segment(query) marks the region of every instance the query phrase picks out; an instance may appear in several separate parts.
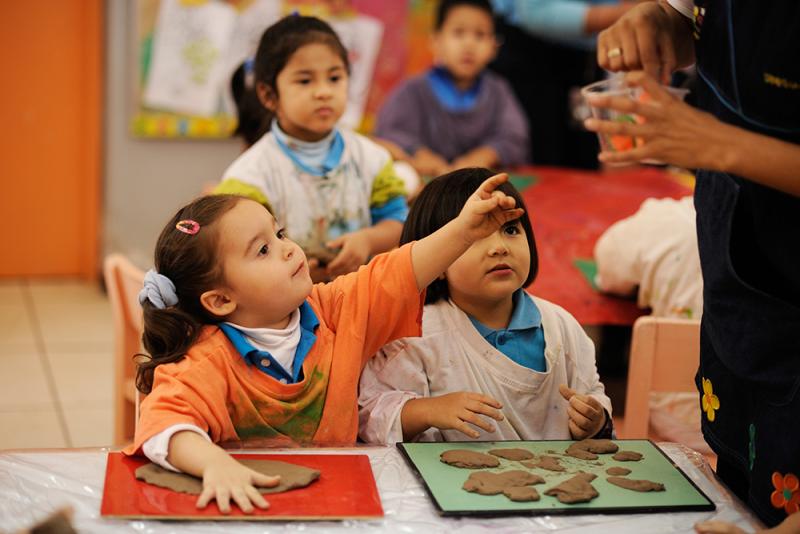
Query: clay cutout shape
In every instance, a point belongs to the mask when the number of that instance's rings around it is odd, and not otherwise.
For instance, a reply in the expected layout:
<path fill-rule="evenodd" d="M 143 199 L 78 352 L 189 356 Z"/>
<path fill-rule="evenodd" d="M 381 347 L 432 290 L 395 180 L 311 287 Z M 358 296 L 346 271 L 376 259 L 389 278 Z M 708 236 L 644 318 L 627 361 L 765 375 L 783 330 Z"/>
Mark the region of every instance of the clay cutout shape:
<path fill-rule="evenodd" d="M 596 489 L 589 483 L 597 477 L 590 473 L 581 472 L 573 477 L 545 491 L 545 495 L 556 497 L 562 504 L 570 504 L 588 502 L 599 495 Z"/>
<path fill-rule="evenodd" d="M 565 452 L 569 456 L 584 460 L 596 460 L 599 454 L 608 454 L 617 452 L 619 450 L 618 446 L 611 441 L 606 439 L 585 439 L 577 442 L 570 445 Z"/>
<path fill-rule="evenodd" d="M 558 458 L 554 457 L 555 456 L 542 455 L 537 462 L 531 461 L 521 462 L 523 466 L 530 468 L 538 468 L 550 471 L 558 472 L 562 472 L 566 470 L 559 462 Z"/>
<path fill-rule="evenodd" d="M 279 493 L 293 489 L 306 487 L 319 478 L 320 471 L 302 466 L 280 461 L 245 459 L 236 459 L 239 463 L 261 473 L 272 476 L 277 475 L 281 477 L 279 485 L 275 487 L 258 487 L 259 493 Z M 150 484 L 169 489 L 177 492 L 198 495 L 202 492 L 202 480 L 193 476 L 181 473 L 172 472 L 152 463 L 149 463 L 138 468 L 135 473 L 136 478 Z"/>
<path fill-rule="evenodd" d="M 624 451 L 620 451 L 612 456 L 613 459 L 617 461 L 639 461 L 643 458 L 643 454 L 633 451 L 628 451 L 622 450 Z"/>
<path fill-rule="evenodd" d="M 511 500 L 518 502 L 526 502 L 539 500 L 540 496 L 535 489 L 528 486 L 544 483 L 544 479 L 537 475 L 521 470 L 515 470 L 498 473 L 487 471 L 479 471 L 471 474 L 462 487 L 466 491 L 483 495 L 496 495 L 501 493 Z"/>
<path fill-rule="evenodd" d="M 501 464 L 496 457 L 474 451 L 454 449 L 442 452 L 440 456 L 441 461 L 450 465 L 457 467 L 472 469 L 478 469 L 488 467 L 497 467 Z"/>
<path fill-rule="evenodd" d="M 496 495 L 504 492 L 505 489 L 515 487 L 522 487 L 531 485 L 544 483 L 544 479 L 537 475 L 521 470 L 514 470 L 498 473 L 487 471 L 479 471 L 471 474 L 462 487 L 465 491 L 487 495 Z"/>
<path fill-rule="evenodd" d="M 525 449 L 515 448 L 506 448 L 502 449 L 494 449 L 489 451 L 489 454 L 502 458 L 515 461 L 528 460 L 532 459 L 535 457 L 533 453 Z"/>
<path fill-rule="evenodd" d="M 611 467 L 606 470 L 607 474 L 614 476 L 624 476 L 630 474 L 632 470 L 622 467 Z"/>
<path fill-rule="evenodd" d="M 637 480 L 616 476 L 606 478 L 608 482 L 615 485 L 629 490 L 641 492 L 658 491 L 665 491 L 664 484 L 647 480 Z"/>
<path fill-rule="evenodd" d="M 524 486 L 522 487 L 517 487 L 505 488 L 503 492 L 506 497 L 512 501 L 519 502 L 526 502 L 537 501 L 541 498 L 538 492 L 535 488 L 528 486 Z"/>

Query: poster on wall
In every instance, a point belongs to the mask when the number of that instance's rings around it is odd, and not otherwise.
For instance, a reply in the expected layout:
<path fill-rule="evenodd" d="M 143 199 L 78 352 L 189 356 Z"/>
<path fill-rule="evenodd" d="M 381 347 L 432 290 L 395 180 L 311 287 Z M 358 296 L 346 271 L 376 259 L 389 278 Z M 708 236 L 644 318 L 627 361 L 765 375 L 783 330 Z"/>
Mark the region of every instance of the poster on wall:
<path fill-rule="evenodd" d="M 131 131 L 136 136 L 154 138 L 227 138 L 236 128 L 236 113 L 230 90 L 230 77 L 237 67 L 254 54 L 263 31 L 282 16 L 293 12 L 325 18 L 334 28 L 348 51 L 351 73 L 348 106 L 340 122 L 345 127 L 369 131 L 378 108 L 393 87 L 408 75 L 420 70 L 420 46 L 427 50 L 427 22 L 430 18 L 432 1 L 387 0 L 380 2 L 349 0 L 310 1 L 306 0 L 137 0 L 137 43 L 139 75 L 137 79 L 135 110 L 131 123 Z"/>

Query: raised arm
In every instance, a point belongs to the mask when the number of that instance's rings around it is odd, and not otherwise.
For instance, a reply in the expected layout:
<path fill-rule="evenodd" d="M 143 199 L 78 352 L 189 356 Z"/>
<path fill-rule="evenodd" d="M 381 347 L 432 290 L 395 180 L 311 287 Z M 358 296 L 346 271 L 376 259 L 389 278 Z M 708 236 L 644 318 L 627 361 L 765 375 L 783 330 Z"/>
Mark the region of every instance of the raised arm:
<path fill-rule="evenodd" d="M 521 217 L 524 213 L 522 209 L 516 208 L 514 199 L 497 190 L 498 186 L 508 180 L 508 176 L 503 173 L 488 178 L 467 201 L 457 217 L 432 234 L 416 242 L 412 249 L 412 264 L 418 288 L 421 291 L 440 275 L 476 241 L 495 232 L 507 222 Z"/>

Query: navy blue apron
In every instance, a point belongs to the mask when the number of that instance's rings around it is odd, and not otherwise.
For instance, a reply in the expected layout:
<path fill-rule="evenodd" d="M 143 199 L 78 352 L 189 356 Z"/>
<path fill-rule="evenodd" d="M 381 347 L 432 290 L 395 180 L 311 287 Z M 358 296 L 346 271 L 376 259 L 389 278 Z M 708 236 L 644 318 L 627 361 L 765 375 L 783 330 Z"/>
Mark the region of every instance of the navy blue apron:
<path fill-rule="evenodd" d="M 800 199 L 733 175 L 698 170 L 695 197 L 699 246 L 704 282 L 704 312 L 701 329 L 701 357 L 696 382 L 700 394 L 704 437 L 719 456 L 718 475 L 767 525 L 775 525 L 800 506 L 800 392 Z M 695 30 L 698 73 L 697 104 L 724 122 L 800 145 L 800 3 L 796 0 L 697 0 L 695 8 Z"/>

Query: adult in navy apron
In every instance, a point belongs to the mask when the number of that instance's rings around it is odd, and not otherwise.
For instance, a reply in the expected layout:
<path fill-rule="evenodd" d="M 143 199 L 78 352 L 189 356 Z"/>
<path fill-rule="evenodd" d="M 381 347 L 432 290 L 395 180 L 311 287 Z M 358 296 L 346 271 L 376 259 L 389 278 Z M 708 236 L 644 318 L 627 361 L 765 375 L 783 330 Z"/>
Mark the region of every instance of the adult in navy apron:
<path fill-rule="evenodd" d="M 661 107 L 644 125 L 618 125 L 589 121 L 590 130 L 645 136 L 646 146 L 634 153 L 603 156 L 607 161 L 632 161 L 646 156 L 698 170 L 695 197 L 699 246 L 704 282 L 704 314 L 702 319 L 700 365 L 696 377 L 705 439 L 718 455 L 718 475 L 767 525 L 776 525 L 800 509 L 800 249 L 800 3 L 795 0 L 703 0 L 689 6 L 678 0 L 640 5 L 599 37 L 598 60 L 602 66 L 616 70 L 646 69 L 663 78 L 658 66 L 669 69 L 686 60 L 693 41 L 698 73 L 696 105 L 712 117 L 672 100 L 656 86 L 654 79 L 636 72 L 627 76 L 631 84 L 645 86 Z M 671 142 L 669 132 L 686 131 L 688 139 Z M 746 139 L 752 143 L 731 157 L 738 140 Z M 620 109 L 620 103 L 605 99 L 598 104 Z M 674 49 L 665 50 L 665 36 L 673 40 Z M 655 66 L 641 58 L 658 58 Z"/>

